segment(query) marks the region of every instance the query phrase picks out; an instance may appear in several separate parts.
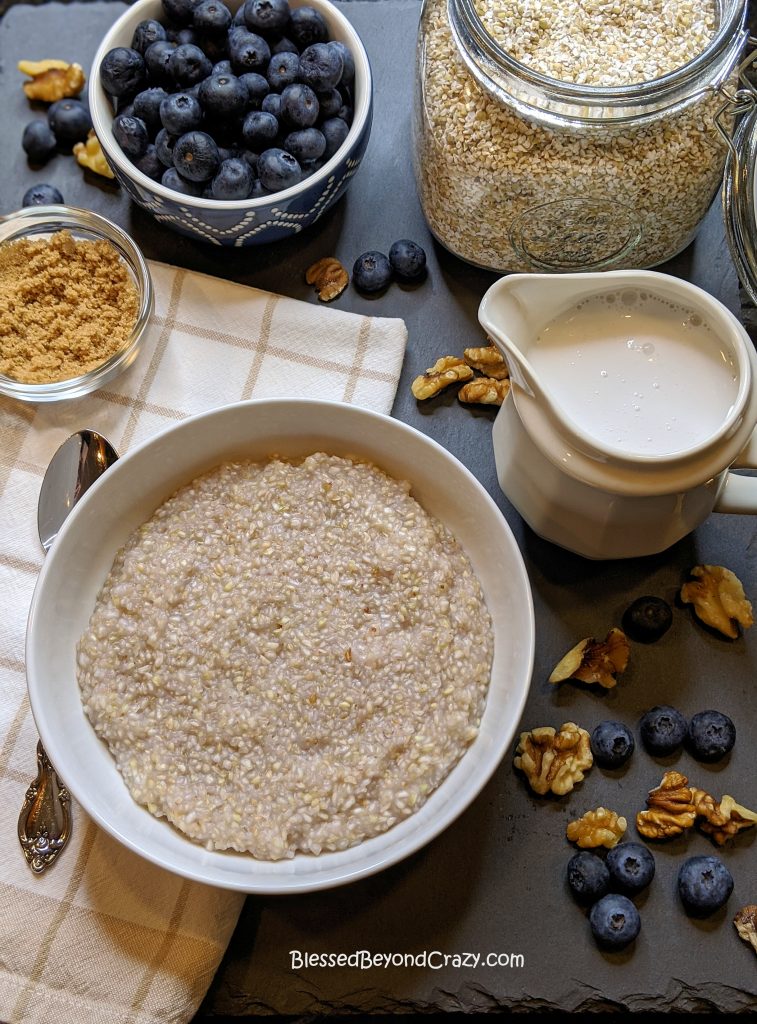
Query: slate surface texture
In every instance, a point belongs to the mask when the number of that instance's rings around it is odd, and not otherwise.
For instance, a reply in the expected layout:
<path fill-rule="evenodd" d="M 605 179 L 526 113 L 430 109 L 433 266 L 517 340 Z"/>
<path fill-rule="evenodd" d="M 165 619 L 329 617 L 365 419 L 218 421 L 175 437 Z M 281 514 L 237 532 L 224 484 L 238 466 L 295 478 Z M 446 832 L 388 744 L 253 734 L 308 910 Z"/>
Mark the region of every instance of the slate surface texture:
<path fill-rule="evenodd" d="M 431 241 L 418 203 L 412 174 L 410 120 L 419 3 L 414 0 L 354 0 L 343 7 L 366 41 L 376 78 L 376 114 L 366 160 L 344 200 L 312 230 L 269 248 L 223 251 L 171 234 L 111 187 L 84 176 L 71 159 L 58 156 L 42 173 L 29 169 L 20 146 L 21 129 L 31 116 L 14 65 L 19 58 L 67 57 L 87 66 L 103 33 L 124 7 L 117 2 L 14 5 L 0 22 L 0 94 L 3 99 L 3 145 L 0 149 L 0 210 L 14 210 L 28 185 L 44 179 L 60 187 L 68 202 L 100 211 L 128 228 L 148 256 L 316 302 L 302 275 L 314 259 L 333 254 L 349 266 L 364 249 L 387 249 L 396 238 L 412 237 L 429 251 L 430 279 L 415 291 L 394 286 L 376 300 L 361 298 L 351 287 L 338 302 L 342 309 L 404 317 L 411 335 L 394 414 L 442 443 L 471 468 L 497 501 L 523 550 L 533 587 L 537 630 L 536 670 L 522 728 L 576 721 L 588 729 L 609 716 L 635 727 L 643 710 L 656 703 L 672 703 L 688 714 L 712 706 L 731 714 L 738 729 L 738 742 L 728 762 L 707 768 L 685 754 L 660 762 L 638 750 L 625 772 L 593 771 L 569 798 L 535 799 L 506 758 L 486 789 L 463 816 L 427 848 L 374 878 L 334 891 L 290 898 L 249 898 L 229 951 L 197 1021 L 256 1014 L 387 1013 L 499 1009 L 744 1011 L 757 1008 L 757 959 L 737 938 L 730 920 L 740 905 L 757 902 L 757 835 L 747 833 L 722 854 L 736 881 L 728 907 L 705 922 L 689 920 L 677 901 L 674 878 L 684 857 L 714 850 L 699 833 L 655 847 L 657 875 L 650 890 L 638 900 L 644 926 L 633 950 L 604 954 L 592 942 L 584 912 L 572 902 L 563 879 L 571 850 L 563 834 L 567 820 L 602 803 L 632 818 L 665 769 L 674 765 L 702 786 L 757 807 L 756 629 L 732 643 L 703 630 L 683 608 L 676 608 L 673 627 L 658 645 L 634 647 L 631 665 L 615 690 L 600 694 L 569 684 L 557 689 L 545 682 L 557 659 L 582 637 L 604 634 L 634 597 L 651 592 L 672 601 L 689 567 L 705 561 L 732 567 L 757 599 L 757 548 L 753 518 L 713 515 L 698 531 L 662 555 L 629 562 L 590 563 L 561 551 L 533 535 L 498 491 L 490 439 L 493 412 L 466 410 L 449 393 L 419 407 L 409 393 L 410 380 L 441 356 L 481 342 L 476 305 L 496 276 L 467 266 Z M 289 951 L 320 952 L 524 954 L 523 967 L 291 968 Z M 703 286 L 739 314 L 739 286 L 726 246 L 719 206 L 715 203 L 694 245 L 663 269 Z"/>

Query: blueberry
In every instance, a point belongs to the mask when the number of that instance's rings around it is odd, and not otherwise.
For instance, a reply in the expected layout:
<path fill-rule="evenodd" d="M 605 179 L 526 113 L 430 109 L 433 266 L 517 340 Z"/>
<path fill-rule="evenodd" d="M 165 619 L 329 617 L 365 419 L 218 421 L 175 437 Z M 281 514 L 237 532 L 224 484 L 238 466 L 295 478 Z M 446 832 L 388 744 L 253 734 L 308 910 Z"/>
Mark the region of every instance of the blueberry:
<path fill-rule="evenodd" d="M 197 183 L 185 180 L 174 168 L 167 168 L 162 176 L 161 183 L 166 187 L 182 194 L 199 197 L 202 193 L 202 185 Z"/>
<path fill-rule="evenodd" d="M 343 104 L 339 111 L 337 116 L 345 122 L 348 126 L 352 123 L 354 112 L 353 107 L 349 104 Z"/>
<path fill-rule="evenodd" d="M 213 65 L 211 73 L 212 75 L 223 74 L 233 74 L 230 60 L 226 59 L 219 61 Z"/>
<path fill-rule="evenodd" d="M 31 122 L 25 127 L 22 137 L 22 146 L 31 162 L 40 165 L 46 163 L 55 152 L 57 145 L 56 138 L 47 121 L 40 118 Z"/>
<path fill-rule="evenodd" d="M 622 723 L 615 721 L 603 721 L 596 726 L 592 732 L 590 742 L 595 762 L 602 767 L 611 768 L 617 768 L 621 766 L 629 759 L 635 748 L 635 742 L 632 732 Z"/>
<path fill-rule="evenodd" d="M 272 56 L 266 71 L 266 78 L 271 89 L 280 92 L 287 86 L 297 82 L 300 69 L 300 57 L 295 53 L 286 52 Z"/>
<path fill-rule="evenodd" d="M 164 129 L 170 134 L 176 136 L 182 135 L 199 127 L 202 121 L 202 108 L 199 100 L 185 92 L 180 92 L 166 97 L 160 104 L 160 118 Z"/>
<path fill-rule="evenodd" d="M 228 60 L 228 39 L 225 33 L 213 35 L 205 33 L 201 35 L 198 45 L 203 50 L 213 66 L 211 73 L 214 73 L 216 64 L 224 60 Z"/>
<path fill-rule="evenodd" d="M 285 52 L 290 52 L 299 54 L 299 50 L 295 43 L 291 40 L 285 37 L 283 37 L 271 45 L 271 51 L 273 55 Z"/>
<path fill-rule="evenodd" d="M 202 182 L 209 181 L 216 174 L 220 164 L 220 160 L 217 146 L 215 142 L 208 134 L 198 131 L 192 131 L 181 136 L 174 145 L 173 152 L 174 165 L 184 179 L 194 182 Z"/>
<path fill-rule="evenodd" d="M 329 158 L 335 154 L 347 138 L 349 131 L 348 125 L 340 118 L 337 117 L 328 119 L 321 124 L 320 128 L 326 139 L 326 144 L 325 157 Z"/>
<path fill-rule="evenodd" d="M 168 68 L 173 81 L 180 86 L 191 86 L 200 82 L 211 74 L 212 64 L 199 47 L 193 44 L 183 44 L 176 47 L 170 56 L 168 64 Z"/>
<path fill-rule="evenodd" d="M 151 136 L 155 135 L 162 126 L 160 111 L 161 103 L 168 97 L 168 93 L 161 87 L 151 87 L 141 92 L 134 97 L 132 115 L 141 119 L 146 125 Z"/>
<path fill-rule="evenodd" d="M 426 255 L 424 249 L 409 239 L 402 239 L 393 243 L 389 251 L 388 258 L 394 273 L 401 279 L 408 281 L 416 281 L 424 277 L 426 272 Z"/>
<path fill-rule="evenodd" d="M 342 96 L 336 88 L 332 88 L 324 92 L 318 92 L 317 96 L 319 103 L 319 113 L 320 117 L 327 119 L 337 115 L 342 106 Z"/>
<path fill-rule="evenodd" d="M 355 67 L 353 55 L 348 47 L 340 41 L 333 40 L 328 43 L 328 46 L 339 50 L 343 60 L 343 71 L 341 81 L 342 84 L 349 85 L 354 81 L 355 73 Z"/>
<path fill-rule="evenodd" d="M 166 82 L 170 81 L 169 61 L 172 53 L 176 48 L 176 44 L 167 40 L 159 40 L 149 46 L 145 52 L 144 59 L 148 76 L 152 82 Z"/>
<path fill-rule="evenodd" d="M 154 180 L 160 181 L 165 170 L 165 166 L 158 156 L 155 144 L 150 143 L 142 156 L 134 161 L 135 166 L 143 173 Z"/>
<path fill-rule="evenodd" d="M 270 148 L 261 153 L 258 162 L 258 174 L 261 184 L 270 191 L 277 191 L 285 189 L 298 183 L 301 178 L 301 168 L 296 158 L 281 148 Z"/>
<path fill-rule="evenodd" d="M 244 5 L 242 4 L 237 10 L 233 17 L 232 22 L 232 28 L 241 27 L 246 29 L 246 24 L 244 18 Z"/>
<path fill-rule="evenodd" d="M 319 159 L 324 153 L 326 146 L 326 140 L 324 136 L 318 129 L 312 127 L 297 130 L 287 135 L 284 141 L 284 148 L 292 154 L 301 163 Z"/>
<path fill-rule="evenodd" d="M 146 125 L 140 118 L 117 115 L 113 122 L 113 133 L 117 142 L 125 154 L 133 160 L 143 156 L 149 143 L 149 136 Z"/>
<path fill-rule="evenodd" d="M 304 6 L 292 10 L 287 34 L 298 47 L 300 51 L 315 43 L 328 42 L 328 27 L 324 18 L 317 10 L 308 6 Z"/>
<path fill-rule="evenodd" d="M 63 145 L 70 148 L 74 143 L 85 140 L 92 127 L 92 121 L 88 110 L 80 101 L 73 99 L 63 99 L 52 104 L 48 109 L 47 115 L 48 123 L 59 145 Z"/>
<path fill-rule="evenodd" d="M 131 48 L 135 50 L 144 56 L 146 49 L 153 43 L 157 41 L 166 39 L 166 29 L 157 20 L 151 19 L 147 19 L 138 24 L 133 34 L 131 44 Z"/>
<path fill-rule="evenodd" d="M 636 641 L 646 643 L 652 643 L 660 639 L 670 627 L 672 622 L 672 609 L 666 601 L 654 596 L 645 596 L 637 599 L 627 608 L 622 617 L 622 625 L 624 630 L 630 638 Z"/>
<path fill-rule="evenodd" d="M 177 136 L 170 135 L 164 128 L 158 133 L 155 140 L 156 153 L 163 166 L 173 168 L 173 148 L 177 140 Z"/>
<path fill-rule="evenodd" d="M 715 911 L 725 904 L 730 896 L 734 885 L 732 876 L 721 860 L 714 856 L 706 855 L 689 858 L 681 865 L 678 875 L 678 889 L 680 897 L 687 911 L 696 916 L 705 916 Z"/>
<path fill-rule="evenodd" d="M 599 944 L 609 949 L 621 949 L 635 940 L 640 931 L 641 923 L 638 911 L 632 902 L 625 896 L 614 894 L 607 894 L 591 907 L 589 918 L 592 933 Z"/>
<path fill-rule="evenodd" d="M 219 0 L 200 0 L 193 12 L 193 25 L 199 32 L 214 33 L 225 33 L 232 24 L 232 16 L 227 6 Z"/>
<path fill-rule="evenodd" d="M 278 119 L 281 117 L 281 95 L 277 93 L 268 93 L 263 99 L 261 103 L 261 111 L 271 114 Z"/>
<path fill-rule="evenodd" d="M 235 28 L 229 37 L 229 52 L 233 70 L 240 75 L 247 72 L 265 72 L 271 57 L 270 48 L 267 42 L 261 37 L 244 29 Z"/>
<path fill-rule="evenodd" d="M 627 842 L 615 846 L 609 851 L 606 861 L 606 865 L 613 883 L 622 891 L 629 894 L 634 894 L 639 892 L 650 884 L 655 874 L 655 863 L 653 855 L 644 845 L 634 842 Z"/>
<path fill-rule="evenodd" d="M 235 75 L 213 75 L 207 78 L 200 84 L 199 93 L 199 101 L 207 116 L 211 119 L 231 119 L 243 113 L 248 103 L 248 92 L 244 84 Z"/>
<path fill-rule="evenodd" d="M 252 189 L 249 196 L 250 199 L 254 199 L 269 195 L 271 193 L 262 184 L 259 179 L 255 179 Z"/>
<path fill-rule="evenodd" d="M 247 91 L 248 97 L 248 103 L 251 109 L 261 109 L 261 104 L 270 91 L 270 87 L 266 78 L 261 74 L 254 72 L 250 72 L 240 76 L 239 80 L 243 83 Z"/>
<path fill-rule="evenodd" d="M 387 256 L 377 251 L 369 251 L 359 256 L 355 262 L 352 273 L 354 285 L 362 292 L 371 293 L 378 292 L 387 287 L 392 278 L 392 270 Z"/>
<path fill-rule="evenodd" d="M 177 45 L 194 45 L 199 46 L 199 34 L 191 27 L 177 28 L 167 29 L 167 39 Z"/>
<path fill-rule="evenodd" d="M 196 6 L 197 0 L 162 0 L 162 6 L 168 18 L 174 25 L 181 26 L 189 25 L 192 20 L 194 7 Z"/>
<path fill-rule="evenodd" d="M 294 127 L 309 127 L 315 124 L 319 116 L 319 105 L 315 92 L 307 85 L 300 83 L 296 83 L 286 87 L 281 94 L 281 103 L 282 117 Z"/>
<path fill-rule="evenodd" d="M 246 115 L 241 128 L 241 138 L 246 148 L 258 151 L 266 150 L 277 137 L 279 130 L 278 121 L 274 115 L 263 111 L 252 111 Z"/>
<path fill-rule="evenodd" d="M 610 883 L 610 873 L 603 860 L 595 854 L 587 851 L 582 851 L 575 854 L 567 864 L 567 878 L 568 884 L 575 898 L 582 903 L 593 903 L 607 893 Z"/>
<path fill-rule="evenodd" d="M 248 164 L 254 176 L 257 174 L 257 168 L 259 160 L 259 154 L 251 150 L 247 149 L 242 151 L 240 155 Z"/>
<path fill-rule="evenodd" d="M 683 715 L 673 707 L 667 706 L 655 706 L 644 714 L 640 723 L 640 730 L 642 742 L 649 753 L 660 756 L 671 754 L 681 746 L 686 735 L 687 723 Z"/>
<path fill-rule="evenodd" d="M 714 710 L 706 710 L 697 713 L 690 719 L 687 735 L 687 746 L 695 758 L 702 761 L 717 761 L 726 755 L 734 746 L 736 737 L 734 722 L 726 715 Z"/>
<path fill-rule="evenodd" d="M 222 162 L 211 184 L 211 195 L 213 199 L 229 201 L 247 199 L 254 181 L 254 175 L 247 161 L 241 158 L 232 158 Z"/>
<path fill-rule="evenodd" d="M 110 96 L 121 96 L 138 91 L 146 76 L 145 58 L 135 49 L 124 47 L 116 47 L 105 54 L 100 66 L 100 80 L 103 87 Z"/>
<path fill-rule="evenodd" d="M 326 43 L 314 43 L 306 48 L 302 53 L 300 59 L 300 79 L 316 91 L 322 91 L 335 87 L 341 79 L 343 71 L 343 58 L 341 52 L 336 48 L 330 46 Z"/>
<path fill-rule="evenodd" d="M 59 204 L 64 204 L 63 196 L 57 188 L 46 183 L 40 183 L 33 186 L 26 191 L 23 197 L 22 204 L 23 207 Z"/>
<path fill-rule="evenodd" d="M 245 0 L 243 7 L 243 15 L 245 23 L 249 29 L 258 32 L 266 32 L 276 35 L 281 34 L 288 24 L 290 17 L 290 10 L 287 0 Z"/>

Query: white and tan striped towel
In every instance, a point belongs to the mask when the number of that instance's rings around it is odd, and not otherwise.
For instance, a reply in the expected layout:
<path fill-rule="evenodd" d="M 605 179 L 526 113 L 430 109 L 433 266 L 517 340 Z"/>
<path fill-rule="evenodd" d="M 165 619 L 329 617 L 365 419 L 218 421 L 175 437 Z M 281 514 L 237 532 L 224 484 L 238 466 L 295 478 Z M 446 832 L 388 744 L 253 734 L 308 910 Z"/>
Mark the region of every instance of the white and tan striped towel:
<path fill-rule="evenodd" d="M 72 402 L 34 406 L 0 398 L 0 1019 L 8 1024 L 165 1024 L 190 1020 L 206 991 L 233 930 L 243 897 L 183 880 L 145 862 L 100 831 L 75 804 L 71 844 L 44 876 L 32 875 L 16 839 L 17 818 L 26 787 L 34 776 L 36 735 L 25 688 L 24 645 L 26 618 L 42 555 L 36 532 L 36 507 L 41 478 L 54 451 L 70 433 L 88 426 L 106 435 L 120 453 L 188 415 L 242 399 L 299 396 L 352 402 L 388 414 L 395 394 L 406 343 L 406 329 L 402 320 L 365 317 L 286 298 L 158 264 L 151 264 L 157 299 L 152 332 L 135 365 L 100 392 Z"/>

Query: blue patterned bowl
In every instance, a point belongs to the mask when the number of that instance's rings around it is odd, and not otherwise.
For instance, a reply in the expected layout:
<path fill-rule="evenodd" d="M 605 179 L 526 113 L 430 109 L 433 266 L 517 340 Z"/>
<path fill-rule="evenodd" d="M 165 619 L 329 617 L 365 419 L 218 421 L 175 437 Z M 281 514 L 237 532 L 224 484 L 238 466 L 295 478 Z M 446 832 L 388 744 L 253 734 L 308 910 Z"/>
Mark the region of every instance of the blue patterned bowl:
<path fill-rule="evenodd" d="M 372 77 L 367 55 L 359 37 L 343 14 L 329 0 L 290 0 L 293 7 L 308 4 L 321 12 L 328 24 L 331 38 L 342 41 L 351 50 L 355 63 L 354 117 L 349 134 L 343 145 L 324 166 L 296 186 L 256 199 L 224 202 L 182 195 L 151 179 L 137 169 L 123 153 L 112 133 L 113 109 L 100 83 L 99 68 L 104 55 L 115 46 L 130 46 L 135 26 L 144 19 L 163 19 L 161 0 L 137 0 L 116 22 L 103 39 L 92 65 L 88 95 L 94 129 L 104 153 L 120 184 L 135 202 L 150 212 L 157 221 L 185 235 L 218 245 L 239 247 L 269 243 L 295 234 L 316 221 L 343 194 L 361 162 L 369 137 L 372 118 Z M 226 0 L 233 13 L 244 0 Z"/>

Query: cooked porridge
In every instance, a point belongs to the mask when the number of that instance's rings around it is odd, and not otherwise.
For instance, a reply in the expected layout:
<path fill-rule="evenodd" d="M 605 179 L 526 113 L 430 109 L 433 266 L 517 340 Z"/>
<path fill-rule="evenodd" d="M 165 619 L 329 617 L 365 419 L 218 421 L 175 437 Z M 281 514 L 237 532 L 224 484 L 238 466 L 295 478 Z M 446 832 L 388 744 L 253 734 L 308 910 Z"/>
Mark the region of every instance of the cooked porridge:
<path fill-rule="evenodd" d="M 134 799 L 210 849 L 245 851 L 266 861 L 344 848 L 385 831 L 420 807 L 474 740 L 486 698 L 493 653 L 492 624 L 470 562 L 449 531 L 410 496 L 408 484 L 393 479 L 373 465 L 319 453 L 298 462 L 226 463 L 193 481 L 164 503 L 118 553 L 78 648 L 78 675 L 85 709 L 98 735 L 106 742 Z"/>

